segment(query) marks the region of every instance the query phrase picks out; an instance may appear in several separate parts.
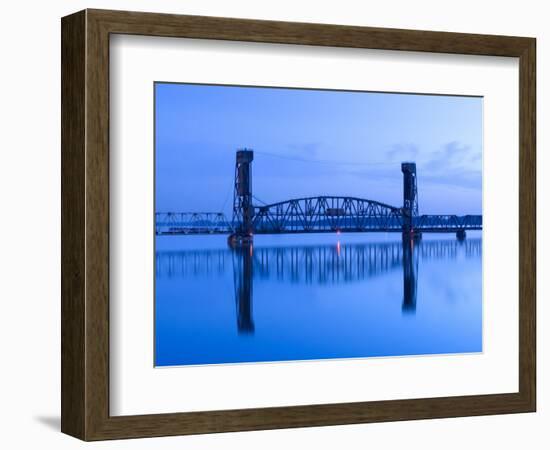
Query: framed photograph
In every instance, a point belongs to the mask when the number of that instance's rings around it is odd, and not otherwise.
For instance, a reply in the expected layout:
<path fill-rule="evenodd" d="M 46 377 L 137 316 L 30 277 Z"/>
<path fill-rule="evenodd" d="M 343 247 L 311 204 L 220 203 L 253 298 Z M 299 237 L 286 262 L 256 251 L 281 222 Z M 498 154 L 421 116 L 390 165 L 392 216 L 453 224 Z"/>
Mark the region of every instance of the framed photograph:
<path fill-rule="evenodd" d="M 526 412 L 536 409 L 535 38 L 528 38 L 98 10 L 87 10 L 62 18 L 62 432 L 87 440 L 158 436 Z"/>

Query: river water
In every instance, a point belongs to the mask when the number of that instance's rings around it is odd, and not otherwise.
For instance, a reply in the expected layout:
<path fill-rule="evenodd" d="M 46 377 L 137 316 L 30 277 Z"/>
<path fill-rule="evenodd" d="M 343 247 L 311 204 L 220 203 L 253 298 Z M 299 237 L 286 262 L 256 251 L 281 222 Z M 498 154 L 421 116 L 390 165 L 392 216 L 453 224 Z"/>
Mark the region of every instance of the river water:
<path fill-rule="evenodd" d="M 228 249 L 225 236 L 156 236 L 155 319 L 155 366 L 163 366 L 393 356 L 482 352 L 482 247 L 481 232 L 469 232 L 466 240 L 460 241 L 452 234 L 425 234 L 420 241 L 403 241 L 399 233 L 316 234 L 255 236 L 253 247 L 235 250 Z"/>

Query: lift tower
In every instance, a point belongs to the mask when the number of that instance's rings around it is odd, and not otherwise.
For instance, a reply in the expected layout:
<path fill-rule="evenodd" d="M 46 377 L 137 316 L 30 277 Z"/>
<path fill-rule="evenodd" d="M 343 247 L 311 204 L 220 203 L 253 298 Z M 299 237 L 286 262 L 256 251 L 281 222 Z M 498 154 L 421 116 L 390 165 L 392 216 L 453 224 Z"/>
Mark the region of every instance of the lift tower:
<path fill-rule="evenodd" d="M 253 226 L 254 208 L 252 202 L 252 169 L 251 164 L 253 160 L 253 150 L 244 148 L 237 151 L 236 155 L 233 208 L 232 223 L 234 232 L 229 237 L 229 241 L 230 245 L 245 245 L 252 243 Z"/>
<path fill-rule="evenodd" d="M 416 163 L 412 162 L 402 162 L 401 167 L 403 175 L 403 233 L 412 235 L 414 232 L 414 219 L 418 214 L 418 197 L 417 188 Z"/>

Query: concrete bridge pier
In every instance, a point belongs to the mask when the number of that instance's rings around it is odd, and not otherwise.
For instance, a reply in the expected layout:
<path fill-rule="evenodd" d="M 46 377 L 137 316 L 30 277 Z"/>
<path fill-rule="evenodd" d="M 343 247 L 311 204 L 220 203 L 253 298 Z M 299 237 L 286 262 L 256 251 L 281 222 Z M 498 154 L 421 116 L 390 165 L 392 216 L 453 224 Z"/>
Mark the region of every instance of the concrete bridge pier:
<path fill-rule="evenodd" d="M 417 242 L 422 240 L 423 233 L 420 231 L 416 229 L 411 229 L 402 232 L 402 236 L 403 240 L 407 240 L 411 241 L 412 240 Z"/>
<path fill-rule="evenodd" d="M 459 241 L 462 241 L 466 239 L 466 233 L 465 229 L 460 229 L 456 232 L 456 236 Z"/>
<path fill-rule="evenodd" d="M 234 248 L 247 247 L 253 244 L 253 235 L 245 235 L 237 233 L 233 233 L 228 236 L 227 243 L 230 248 Z"/>

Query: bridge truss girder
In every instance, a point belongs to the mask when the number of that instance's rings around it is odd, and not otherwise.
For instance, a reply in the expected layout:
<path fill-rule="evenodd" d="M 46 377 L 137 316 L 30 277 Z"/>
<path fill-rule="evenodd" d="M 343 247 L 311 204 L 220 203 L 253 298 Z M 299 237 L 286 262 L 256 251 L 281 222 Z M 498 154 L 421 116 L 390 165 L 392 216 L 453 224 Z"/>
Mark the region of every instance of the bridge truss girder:
<path fill-rule="evenodd" d="M 160 212 L 155 214 L 155 228 L 156 234 L 225 234 L 229 232 L 231 226 L 224 213 L 218 212 Z"/>
<path fill-rule="evenodd" d="M 255 208 L 253 227 L 256 234 L 268 234 L 306 232 L 365 231 L 374 230 L 381 231 L 394 229 L 401 226 L 401 209 L 375 201 L 352 197 L 320 196 L 294 199 Z"/>

